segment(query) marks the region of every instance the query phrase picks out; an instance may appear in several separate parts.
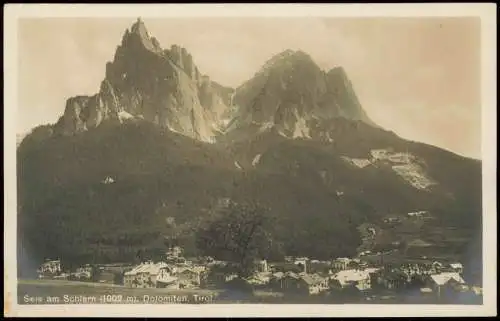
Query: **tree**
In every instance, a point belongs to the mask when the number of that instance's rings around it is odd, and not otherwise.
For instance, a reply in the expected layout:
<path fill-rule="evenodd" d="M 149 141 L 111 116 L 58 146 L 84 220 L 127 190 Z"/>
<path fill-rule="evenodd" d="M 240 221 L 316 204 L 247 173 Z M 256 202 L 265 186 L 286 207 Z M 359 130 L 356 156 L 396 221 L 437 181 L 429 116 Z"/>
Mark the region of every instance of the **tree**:
<path fill-rule="evenodd" d="M 91 281 L 94 282 L 99 282 L 101 275 L 101 269 L 96 265 L 92 265 L 91 274 Z"/>
<path fill-rule="evenodd" d="M 124 278 L 122 273 L 118 272 L 119 273 L 114 273 L 113 283 L 119 285 L 123 285 L 124 283 Z"/>
<path fill-rule="evenodd" d="M 230 205 L 222 209 L 206 224 L 199 228 L 196 234 L 196 245 L 199 251 L 204 255 L 209 256 L 232 263 L 235 273 L 241 278 L 251 275 L 255 258 L 267 258 L 272 251 L 273 244 L 270 233 L 265 229 L 270 223 L 270 219 L 266 214 L 268 210 L 256 204 L 239 204 L 231 203 Z"/>

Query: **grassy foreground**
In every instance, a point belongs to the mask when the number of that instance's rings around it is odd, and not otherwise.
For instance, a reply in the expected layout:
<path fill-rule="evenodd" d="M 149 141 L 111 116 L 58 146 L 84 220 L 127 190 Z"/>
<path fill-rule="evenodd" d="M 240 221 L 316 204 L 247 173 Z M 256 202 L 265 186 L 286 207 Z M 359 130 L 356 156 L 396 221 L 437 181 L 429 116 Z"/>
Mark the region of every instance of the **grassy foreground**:
<path fill-rule="evenodd" d="M 56 280 L 19 280 L 18 285 L 18 304 L 125 304 L 154 304 L 177 303 L 216 303 L 218 291 L 199 289 L 186 289 L 178 290 L 150 288 L 146 289 L 142 288 L 129 288 L 119 285 L 92 283 L 74 281 Z"/>
<path fill-rule="evenodd" d="M 228 294 L 221 290 L 191 289 L 176 290 L 151 288 L 129 288 L 117 285 L 55 280 L 22 280 L 18 281 L 18 304 L 218 304 L 244 303 L 263 304 L 390 304 L 457 304 L 478 305 L 482 304 L 482 296 L 476 296 L 469 293 L 459 294 L 451 300 L 439 300 L 434 296 L 421 296 L 416 293 L 377 293 L 369 300 L 363 297 L 351 298 L 325 296 L 284 296 L 280 293 L 273 293 L 265 291 L 255 291 L 252 295 L 244 297 L 237 293 Z"/>

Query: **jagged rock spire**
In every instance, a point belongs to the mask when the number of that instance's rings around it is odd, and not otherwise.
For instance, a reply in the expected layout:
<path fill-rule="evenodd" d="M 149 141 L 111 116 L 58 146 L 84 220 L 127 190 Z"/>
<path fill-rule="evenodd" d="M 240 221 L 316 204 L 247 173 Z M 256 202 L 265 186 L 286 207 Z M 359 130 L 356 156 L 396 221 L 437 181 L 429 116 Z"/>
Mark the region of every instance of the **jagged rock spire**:
<path fill-rule="evenodd" d="M 186 49 L 174 45 L 171 50 L 163 50 L 157 40 L 149 34 L 143 21 L 139 16 L 130 29 L 126 30 L 121 43 L 117 48 L 114 59 L 106 64 L 106 76 L 101 85 L 99 92 L 92 96 L 79 96 L 68 99 L 64 113 L 57 125 L 57 132 L 63 134 L 73 134 L 95 128 L 105 121 L 124 122 L 144 120 L 187 136 L 204 141 L 211 142 L 217 133 L 220 115 L 228 108 L 224 102 L 230 98 L 227 90 L 204 82 L 191 56 Z"/>
<path fill-rule="evenodd" d="M 146 40 L 149 39 L 149 34 L 144 23 L 140 17 L 138 17 L 136 22 L 132 25 L 131 29 L 131 33 L 133 33 L 138 34 L 141 38 Z"/>

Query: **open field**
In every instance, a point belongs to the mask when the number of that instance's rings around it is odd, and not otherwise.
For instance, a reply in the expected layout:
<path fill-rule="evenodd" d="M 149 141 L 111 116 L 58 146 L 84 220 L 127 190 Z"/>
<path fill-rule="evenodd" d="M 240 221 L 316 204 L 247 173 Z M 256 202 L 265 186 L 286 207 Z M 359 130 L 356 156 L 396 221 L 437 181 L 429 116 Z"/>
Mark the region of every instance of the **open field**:
<path fill-rule="evenodd" d="M 133 304 L 158 303 L 162 304 L 167 303 L 205 303 L 216 300 L 219 291 L 200 289 L 188 289 L 178 290 L 174 289 L 140 288 L 128 288 L 118 285 L 91 283 L 73 281 L 53 280 L 19 280 L 18 285 L 18 304 L 73 304 L 78 303 L 99 304 L 122 303 Z"/>
<path fill-rule="evenodd" d="M 210 303 L 217 304 L 245 303 L 256 304 L 288 304 L 292 303 L 299 304 L 447 304 L 459 302 L 461 304 L 481 304 L 482 297 L 465 294 L 460 295 L 452 301 L 439 300 L 434 296 L 422 296 L 412 292 L 404 293 L 397 293 L 390 291 L 370 291 L 364 294 L 353 297 L 343 297 L 323 295 L 315 296 L 290 296 L 280 293 L 264 291 L 255 291 L 253 295 L 243 295 L 236 293 L 225 293 L 216 290 L 196 289 L 177 290 L 150 288 L 149 289 L 129 288 L 117 285 L 99 284 L 70 281 L 48 280 L 19 280 L 18 285 L 18 304 L 175 304 L 179 303 L 192 304 Z"/>

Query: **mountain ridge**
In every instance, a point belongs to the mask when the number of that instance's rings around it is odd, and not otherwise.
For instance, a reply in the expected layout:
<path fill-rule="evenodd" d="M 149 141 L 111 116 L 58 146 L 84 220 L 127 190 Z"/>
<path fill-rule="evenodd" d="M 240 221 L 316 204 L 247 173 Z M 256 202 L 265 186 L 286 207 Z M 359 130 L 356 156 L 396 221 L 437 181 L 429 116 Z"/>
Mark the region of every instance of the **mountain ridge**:
<path fill-rule="evenodd" d="M 97 94 L 90 96 L 82 95 L 69 98 L 63 114 L 55 125 L 54 134 L 71 135 L 94 128 L 104 121 L 123 122 L 141 118 L 189 137 L 207 142 L 213 142 L 236 126 L 240 127 L 256 121 L 269 127 L 276 127 L 283 131 L 293 131 L 291 127 L 310 126 L 307 120 L 325 116 L 358 119 L 376 127 L 368 117 L 359 102 L 343 68 L 335 68 L 327 72 L 322 71 L 307 53 L 301 50 L 286 50 L 270 58 L 253 77 L 236 88 L 223 86 L 211 80 L 209 76 L 201 74 L 192 57 L 186 49 L 174 44 L 168 49 L 163 49 L 157 39 L 150 35 L 142 19 L 138 18 L 131 28 L 125 30 L 121 43 L 117 48 L 112 62 L 106 63 L 106 74 Z M 269 100 L 274 96 L 290 95 L 289 101 L 283 104 L 274 111 L 262 111 L 270 108 Z M 315 78 L 312 83 L 304 82 L 299 78 L 308 74 Z M 306 137 L 304 133 L 287 134 L 287 138 Z M 277 81 L 281 87 L 288 86 L 296 89 L 277 88 Z M 303 94 L 294 95 L 295 89 Z M 304 98 L 308 107 L 304 110 Z M 268 97 L 261 97 L 265 91 Z M 272 87 L 265 88 L 270 82 Z M 321 93 L 315 92 L 318 87 Z"/>

